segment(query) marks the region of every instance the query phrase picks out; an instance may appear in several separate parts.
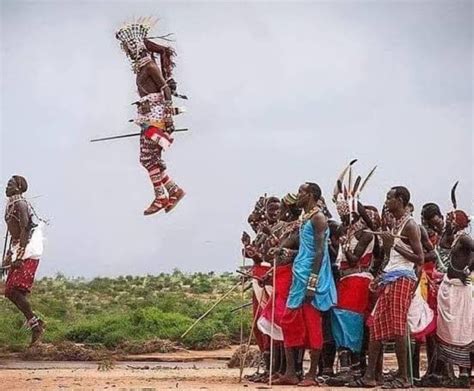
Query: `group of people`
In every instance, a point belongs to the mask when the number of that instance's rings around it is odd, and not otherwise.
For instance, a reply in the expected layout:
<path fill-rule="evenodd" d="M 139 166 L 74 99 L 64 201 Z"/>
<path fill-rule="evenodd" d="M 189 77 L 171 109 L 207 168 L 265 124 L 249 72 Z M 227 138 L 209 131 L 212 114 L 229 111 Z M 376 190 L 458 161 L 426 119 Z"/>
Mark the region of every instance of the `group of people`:
<path fill-rule="evenodd" d="M 469 387 L 474 348 L 474 302 L 471 278 L 474 267 L 474 242 L 470 235 L 468 214 L 457 208 L 454 188 L 452 192 L 453 209 L 443 216 L 438 205 L 434 203 L 425 204 L 421 211 L 421 225 L 415 221 L 409 190 L 401 185 L 388 190 L 381 214 L 375 206 L 360 203 L 360 194 L 374 170 L 362 181 L 360 177 L 353 181 L 352 161 L 338 178 L 332 197 L 340 220 L 333 219 L 318 184 L 308 182 L 301 185 L 297 194 L 287 194 L 281 199 L 271 196 L 260 197 L 248 219 L 255 236 L 244 232 L 242 238 L 244 258 L 254 261 L 249 276 L 253 282 L 254 336 L 265 362 L 265 371 L 246 377 L 252 381 L 283 385 L 313 386 L 323 382 L 330 386 L 405 388 L 412 386 L 430 386 Z M 383 372 L 383 351 L 393 344 L 399 369 L 388 374 Z M 420 347 L 426 343 L 428 366 L 426 374 L 420 378 Z M 309 350 L 311 363 L 308 372 L 304 374 L 302 364 L 305 350 Z M 337 355 L 339 371 L 334 370 Z"/>

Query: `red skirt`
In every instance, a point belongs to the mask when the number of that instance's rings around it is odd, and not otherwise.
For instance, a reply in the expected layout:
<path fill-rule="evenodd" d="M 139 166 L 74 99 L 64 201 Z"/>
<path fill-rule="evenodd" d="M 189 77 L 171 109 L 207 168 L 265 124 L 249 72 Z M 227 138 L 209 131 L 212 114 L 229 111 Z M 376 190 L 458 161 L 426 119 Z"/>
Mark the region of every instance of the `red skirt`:
<path fill-rule="evenodd" d="M 322 325 L 322 318 L 320 312 L 311 304 L 305 302 L 302 306 L 296 309 L 286 309 L 281 322 L 284 338 L 284 347 L 289 348 L 300 347 L 315 350 L 321 349 L 323 344 Z"/>
<path fill-rule="evenodd" d="M 280 266 L 276 268 L 275 291 L 275 303 L 274 320 L 277 325 L 281 326 L 281 322 L 285 312 L 286 307 L 286 303 L 291 285 L 292 281 L 292 265 L 290 264 L 288 265 Z M 271 322 L 272 318 L 272 301 L 270 297 L 262 315 Z"/>
<path fill-rule="evenodd" d="M 407 335 L 407 324 L 408 312 L 412 299 L 413 292 L 416 282 L 408 278 L 402 277 L 391 283 L 385 285 L 378 299 L 370 326 L 370 339 L 379 341 L 382 340 L 390 340 L 396 337 Z"/>
<path fill-rule="evenodd" d="M 36 271 L 39 263 L 39 259 L 27 259 L 22 261 L 21 265 L 17 268 L 13 269 L 10 269 L 6 282 L 5 289 L 5 297 L 14 289 L 20 290 L 30 294 L 33 285 Z"/>
<path fill-rule="evenodd" d="M 338 301 L 337 308 L 343 309 L 365 315 L 369 307 L 369 285 L 371 281 L 369 278 L 358 276 L 349 276 L 340 280 L 337 286 L 337 293 Z"/>
<path fill-rule="evenodd" d="M 270 338 L 259 330 L 258 327 L 254 327 L 254 337 L 258 346 L 260 351 L 267 351 L 270 347 Z M 252 275 L 258 277 L 262 277 L 270 270 L 270 266 L 255 264 L 252 268 Z M 252 303 L 253 301 L 253 316 L 258 319 L 263 313 L 263 309 L 260 304 L 255 294 L 253 294 Z"/>

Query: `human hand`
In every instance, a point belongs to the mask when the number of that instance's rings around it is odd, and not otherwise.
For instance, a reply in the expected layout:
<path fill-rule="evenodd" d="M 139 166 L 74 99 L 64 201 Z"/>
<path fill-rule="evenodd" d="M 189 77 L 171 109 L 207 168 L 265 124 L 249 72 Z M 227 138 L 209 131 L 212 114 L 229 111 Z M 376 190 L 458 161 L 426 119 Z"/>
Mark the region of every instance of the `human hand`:
<path fill-rule="evenodd" d="M 18 259 L 14 261 L 10 264 L 12 270 L 14 270 L 20 268 L 23 263 L 23 260 L 19 259 Z"/>
<path fill-rule="evenodd" d="M 3 260 L 2 261 L 2 266 L 9 266 L 12 262 L 12 255 L 13 255 L 11 251 L 8 251 L 5 256 Z"/>
<path fill-rule="evenodd" d="M 305 302 L 307 303 L 311 303 L 313 300 L 315 295 L 315 291 L 308 289 L 306 291 L 305 298 Z"/>
<path fill-rule="evenodd" d="M 383 246 L 385 253 L 389 253 L 392 248 L 394 244 L 394 239 L 395 239 L 394 235 L 389 232 L 385 231 L 383 231 L 380 235 L 381 238 L 383 242 Z"/>

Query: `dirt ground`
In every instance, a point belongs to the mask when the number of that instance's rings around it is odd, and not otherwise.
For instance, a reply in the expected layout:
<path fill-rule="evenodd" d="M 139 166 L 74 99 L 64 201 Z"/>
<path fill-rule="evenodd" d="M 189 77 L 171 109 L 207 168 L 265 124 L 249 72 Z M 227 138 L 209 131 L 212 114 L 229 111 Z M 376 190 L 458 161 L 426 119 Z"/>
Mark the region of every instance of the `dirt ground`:
<path fill-rule="evenodd" d="M 105 360 L 97 362 L 91 361 L 27 361 L 21 360 L 16 357 L 0 357 L 0 390 L 16 391 L 37 390 L 117 390 L 126 391 L 139 390 L 143 391 L 176 390 L 220 390 L 224 391 L 237 390 L 253 390 L 270 389 L 266 385 L 243 382 L 239 383 L 239 369 L 228 369 L 227 363 L 233 352 L 234 348 L 210 352 L 193 352 L 183 351 L 174 353 L 139 355 L 125 357 L 125 361 L 117 361 Z M 273 389 L 282 391 L 293 390 L 297 387 L 284 387 L 278 386 Z M 247 368 L 243 374 L 253 373 L 255 369 Z M 388 361 L 389 367 L 393 367 L 391 357 Z"/>

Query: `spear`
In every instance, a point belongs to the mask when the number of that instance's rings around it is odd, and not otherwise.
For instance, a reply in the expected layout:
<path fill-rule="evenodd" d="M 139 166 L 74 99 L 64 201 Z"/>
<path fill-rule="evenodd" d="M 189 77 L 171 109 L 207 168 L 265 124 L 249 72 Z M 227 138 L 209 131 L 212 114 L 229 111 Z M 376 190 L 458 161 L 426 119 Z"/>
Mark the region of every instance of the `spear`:
<path fill-rule="evenodd" d="M 241 285 L 241 284 L 240 280 L 238 283 L 231 288 L 214 303 L 210 308 L 193 323 L 181 336 L 180 338 L 184 338 L 196 325 L 198 323 L 205 317 L 221 302 L 237 288 Z M 244 291 L 246 290 L 245 288 Z"/>
<path fill-rule="evenodd" d="M 230 311 L 231 313 L 250 306 L 254 303 L 252 302 L 248 302 L 250 303 L 246 303 L 235 308 L 234 308 Z"/>
<path fill-rule="evenodd" d="M 111 140 L 116 139 L 127 138 L 131 137 L 140 136 L 141 134 L 141 132 L 136 132 L 138 133 L 132 133 L 114 136 L 105 137 L 101 138 L 91 139 L 90 142 L 95 142 Z M 179 129 L 175 129 L 174 132 L 184 132 L 190 130 L 187 128 L 177 128 Z"/>

